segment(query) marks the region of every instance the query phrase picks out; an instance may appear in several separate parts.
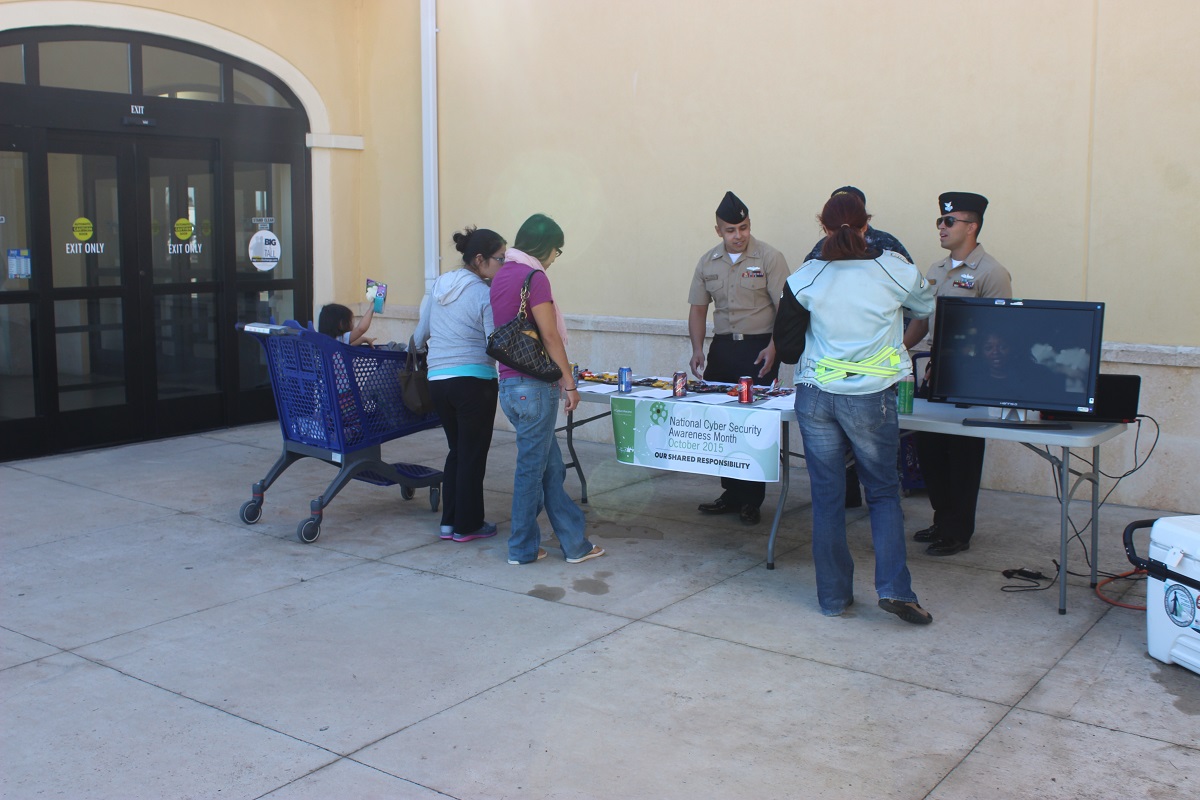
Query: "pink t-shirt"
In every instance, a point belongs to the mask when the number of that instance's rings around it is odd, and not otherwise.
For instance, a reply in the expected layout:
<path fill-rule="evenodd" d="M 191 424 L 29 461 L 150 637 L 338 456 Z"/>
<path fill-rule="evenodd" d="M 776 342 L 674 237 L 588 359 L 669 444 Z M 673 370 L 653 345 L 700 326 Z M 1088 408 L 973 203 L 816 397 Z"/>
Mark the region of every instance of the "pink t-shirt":
<path fill-rule="evenodd" d="M 545 273 L 516 262 L 507 262 L 497 273 L 492 280 L 490 294 L 494 323 L 497 328 L 516 317 L 520 306 L 520 295 L 525 280 L 529 273 L 533 273 L 527 305 L 527 312 L 532 320 L 532 308 L 546 302 L 553 302 L 550 283 Z M 499 378 L 502 379 L 525 376 L 525 374 L 497 362 Z"/>

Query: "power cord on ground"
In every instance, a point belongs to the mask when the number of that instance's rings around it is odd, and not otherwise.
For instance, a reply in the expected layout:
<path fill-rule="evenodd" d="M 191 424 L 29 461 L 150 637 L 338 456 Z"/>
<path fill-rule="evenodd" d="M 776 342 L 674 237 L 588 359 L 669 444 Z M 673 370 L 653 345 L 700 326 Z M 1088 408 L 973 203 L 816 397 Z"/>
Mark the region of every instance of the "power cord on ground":
<path fill-rule="evenodd" d="M 1146 611 L 1146 606 L 1129 604 L 1118 601 L 1105 595 L 1101 590 L 1105 585 L 1119 579 L 1144 580 L 1147 574 L 1145 570 L 1138 569 L 1134 569 L 1127 572 L 1107 578 L 1097 584 L 1094 591 L 1099 598 L 1105 602 L 1115 606 L 1132 610 L 1142 611 Z"/>
<path fill-rule="evenodd" d="M 1003 570 L 1001 574 L 1010 581 L 1019 581 L 1019 583 L 1010 583 L 1001 587 L 1001 592 L 1014 593 L 1036 591 L 1043 591 L 1052 587 L 1057 581 L 1057 565 L 1053 576 L 1047 576 L 1039 571 L 1021 568 Z M 1041 581 L 1050 581 L 1046 585 L 1042 585 Z"/>

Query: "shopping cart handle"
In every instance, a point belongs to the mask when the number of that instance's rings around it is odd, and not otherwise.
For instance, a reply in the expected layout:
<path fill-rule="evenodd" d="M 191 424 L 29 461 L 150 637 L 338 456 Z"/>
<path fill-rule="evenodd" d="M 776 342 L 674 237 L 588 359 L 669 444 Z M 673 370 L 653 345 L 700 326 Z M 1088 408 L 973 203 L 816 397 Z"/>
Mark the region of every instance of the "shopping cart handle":
<path fill-rule="evenodd" d="M 1136 530 L 1152 527 L 1158 519 L 1134 521 L 1125 527 L 1123 535 L 1124 546 L 1128 560 L 1134 565 L 1144 570 L 1152 577 L 1162 580 L 1169 579 L 1200 591 L 1200 581 L 1188 575 L 1176 572 L 1162 562 L 1153 559 L 1138 557 L 1133 541 L 1133 535 Z"/>

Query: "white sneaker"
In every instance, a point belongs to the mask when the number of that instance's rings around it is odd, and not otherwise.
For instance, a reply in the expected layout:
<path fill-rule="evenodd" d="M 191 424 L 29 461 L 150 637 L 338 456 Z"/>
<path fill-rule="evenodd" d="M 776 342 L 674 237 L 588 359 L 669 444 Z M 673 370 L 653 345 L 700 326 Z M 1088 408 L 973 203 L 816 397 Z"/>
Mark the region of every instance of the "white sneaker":
<path fill-rule="evenodd" d="M 605 555 L 605 550 L 597 545 L 592 548 L 589 552 L 577 558 L 567 558 L 566 561 L 573 564 L 583 562 L 587 560 Z"/>

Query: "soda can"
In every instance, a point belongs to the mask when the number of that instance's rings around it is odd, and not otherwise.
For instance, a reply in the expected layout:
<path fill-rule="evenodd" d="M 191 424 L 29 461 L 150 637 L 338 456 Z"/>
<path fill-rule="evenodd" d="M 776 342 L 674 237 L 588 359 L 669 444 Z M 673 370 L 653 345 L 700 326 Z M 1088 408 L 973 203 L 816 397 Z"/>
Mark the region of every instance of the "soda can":
<path fill-rule="evenodd" d="M 753 402 L 753 379 L 749 376 L 742 376 L 738 382 L 738 403 L 749 403 Z"/>
<path fill-rule="evenodd" d="M 580 370 L 578 362 L 570 362 L 569 366 L 571 370 L 573 382 L 578 383 L 579 373 Z"/>
<path fill-rule="evenodd" d="M 632 372 L 631 367 L 620 367 L 618 373 L 618 393 L 631 393 L 632 389 Z"/>
<path fill-rule="evenodd" d="M 687 376 L 686 372 L 678 371 L 673 374 L 672 385 L 672 393 L 674 397 L 683 397 L 687 395 Z"/>
<path fill-rule="evenodd" d="M 901 414 L 912 414 L 914 410 L 914 400 L 915 382 L 914 378 L 910 375 L 900 381 L 897 385 L 897 411 Z"/>

